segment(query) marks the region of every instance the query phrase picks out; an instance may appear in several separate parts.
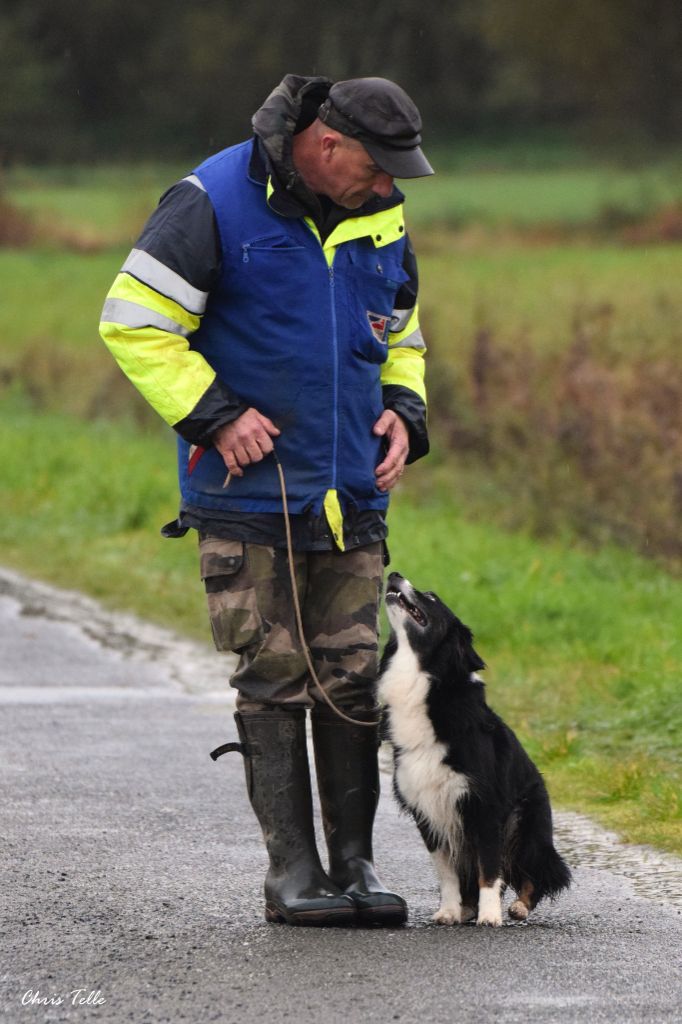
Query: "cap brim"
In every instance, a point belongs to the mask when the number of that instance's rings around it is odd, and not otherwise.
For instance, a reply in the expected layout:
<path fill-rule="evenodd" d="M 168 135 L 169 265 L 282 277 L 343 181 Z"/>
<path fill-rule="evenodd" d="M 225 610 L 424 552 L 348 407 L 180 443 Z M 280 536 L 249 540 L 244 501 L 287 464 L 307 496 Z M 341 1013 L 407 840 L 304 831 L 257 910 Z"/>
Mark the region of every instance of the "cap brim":
<path fill-rule="evenodd" d="M 393 147 L 386 147 L 367 141 L 363 137 L 362 142 L 364 147 L 377 164 L 385 173 L 397 178 L 413 178 L 431 175 L 435 173 L 419 146 L 409 149 L 401 149 Z"/>

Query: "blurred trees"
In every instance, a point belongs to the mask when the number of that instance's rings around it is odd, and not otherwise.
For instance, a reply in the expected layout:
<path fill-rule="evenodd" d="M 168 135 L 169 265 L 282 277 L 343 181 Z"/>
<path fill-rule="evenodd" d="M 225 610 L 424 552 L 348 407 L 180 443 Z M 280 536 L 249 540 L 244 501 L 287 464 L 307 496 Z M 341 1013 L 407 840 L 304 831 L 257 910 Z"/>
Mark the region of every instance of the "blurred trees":
<path fill-rule="evenodd" d="M 0 158 L 13 160 L 199 156 L 247 135 L 251 114 L 285 72 L 326 74 L 335 79 L 376 73 L 398 80 L 419 104 L 431 136 L 519 130 L 551 124 L 592 126 L 593 132 L 632 134 L 664 143 L 679 139 L 682 117 L 682 9 L 677 0 L 519 0 L 375 0 L 372 6 L 358 0 L 249 1 L 225 0 L 148 0 L 144 3 L 117 0 L 5 0 L 0 15 Z"/>

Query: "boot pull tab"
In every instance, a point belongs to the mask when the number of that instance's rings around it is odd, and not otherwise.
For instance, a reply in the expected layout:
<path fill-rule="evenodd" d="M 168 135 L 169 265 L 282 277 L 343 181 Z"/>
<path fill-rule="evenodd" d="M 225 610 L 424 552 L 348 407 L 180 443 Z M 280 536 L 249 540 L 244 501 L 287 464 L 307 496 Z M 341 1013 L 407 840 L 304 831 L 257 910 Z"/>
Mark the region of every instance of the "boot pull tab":
<path fill-rule="evenodd" d="M 215 761 L 224 754 L 231 752 L 239 752 L 242 756 L 247 757 L 248 755 L 248 750 L 244 744 L 236 742 L 229 742 L 219 746 L 210 752 L 211 759 Z"/>

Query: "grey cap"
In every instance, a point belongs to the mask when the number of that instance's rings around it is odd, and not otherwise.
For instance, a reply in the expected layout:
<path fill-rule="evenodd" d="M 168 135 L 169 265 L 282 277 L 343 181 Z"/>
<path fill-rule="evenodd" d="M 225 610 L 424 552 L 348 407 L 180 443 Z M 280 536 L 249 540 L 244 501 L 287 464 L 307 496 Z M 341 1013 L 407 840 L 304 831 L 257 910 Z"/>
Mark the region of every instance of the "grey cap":
<path fill-rule="evenodd" d="M 394 82 L 381 78 L 358 78 L 335 83 L 331 88 L 327 98 L 318 111 L 318 117 L 331 128 L 359 141 L 382 170 L 393 177 L 412 178 L 434 174 L 433 169 L 420 148 L 422 121 L 417 107 L 404 90 Z"/>

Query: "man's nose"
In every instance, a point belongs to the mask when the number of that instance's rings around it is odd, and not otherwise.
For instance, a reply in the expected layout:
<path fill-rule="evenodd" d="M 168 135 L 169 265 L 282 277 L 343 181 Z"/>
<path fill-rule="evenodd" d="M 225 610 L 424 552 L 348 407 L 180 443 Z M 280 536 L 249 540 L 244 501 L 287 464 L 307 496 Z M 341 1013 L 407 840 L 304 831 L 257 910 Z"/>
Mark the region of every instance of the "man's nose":
<path fill-rule="evenodd" d="M 376 179 L 372 187 L 372 191 L 379 196 L 383 198 L 386 198 L 390 196 L 393 190 L 393 177 L 386 173 L 381 173 Z"/>

